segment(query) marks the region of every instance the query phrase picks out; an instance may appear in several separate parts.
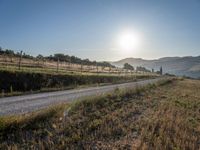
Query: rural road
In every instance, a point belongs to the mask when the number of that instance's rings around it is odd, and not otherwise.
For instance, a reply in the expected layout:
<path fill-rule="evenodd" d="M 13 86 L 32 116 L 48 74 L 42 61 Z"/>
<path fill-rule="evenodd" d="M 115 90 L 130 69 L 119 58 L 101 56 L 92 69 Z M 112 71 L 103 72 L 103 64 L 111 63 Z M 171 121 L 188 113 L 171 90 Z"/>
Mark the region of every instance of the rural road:
<path fill-rule="evenodd" d="M 61 91 L 43 93 L 35 94 L 20 96 L 16 96 L 10 97 L 0 98 L 0 116 L 8 115 L 19 114 L 30 112 L 55 104 L 57 104 L 63 102 L 68 102 L 87 96 L 91 96 L 95 95 L 102 94 L 112 91 L 116 88 L 127 88 L 145 85 L 150 83 L 154 83 L 164 78 L 158 78 L 154 79 L 150 79 L 141 81 L 133 82 L 118 84 L 111 85 L 98 87 L 93 87 L 81 89 L 77 89 Z"/>

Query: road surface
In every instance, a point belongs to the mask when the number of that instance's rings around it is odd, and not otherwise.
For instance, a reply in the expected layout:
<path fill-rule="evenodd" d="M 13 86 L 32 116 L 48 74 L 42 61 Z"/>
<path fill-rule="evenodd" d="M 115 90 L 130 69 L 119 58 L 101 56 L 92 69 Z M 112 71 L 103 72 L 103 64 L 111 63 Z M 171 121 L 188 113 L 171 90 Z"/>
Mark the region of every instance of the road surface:
<path fill-rule="evenodd" d="M 35 94 L 20 96 L 16 96 L 10 97 L 0 98 L 0 116 L 6 115 L 19 114 L 31 112 L 40 109 L 47 107 L 51 105 L 56 104 L 63 102 L 69 102 L 83 97 L 90 96 L 98 95 L 113 91 L 117 87 L 121 89 L 124 88 L 136 87 L 138 85 L 140 86 L 145 85 L 150 83 L 154 83 L 163 78 L 157 78 L 155 79 L 150 79 L 141 81 L 133 82 L 118 84 L 111 85 L 98 87 L 93 87 L 81 89 L 77 89 L 61 91 L 43 93 Z"/>

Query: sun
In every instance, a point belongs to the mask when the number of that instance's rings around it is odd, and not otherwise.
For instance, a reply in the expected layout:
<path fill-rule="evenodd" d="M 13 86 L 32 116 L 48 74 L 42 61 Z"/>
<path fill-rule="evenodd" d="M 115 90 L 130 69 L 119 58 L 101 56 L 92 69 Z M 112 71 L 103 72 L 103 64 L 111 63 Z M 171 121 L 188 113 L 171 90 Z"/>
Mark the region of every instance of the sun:
<path fill-rule="evenodd" d="M 120 49 L 124 51 L 124 50 L 127 51 L 131 51 L 135 49 L 139 46 L 140 42 L 140 38 L 138 34 L 131 31 L 125 31 L 121 33 L 120 33 L 118 38 L 118 42 Z"/>

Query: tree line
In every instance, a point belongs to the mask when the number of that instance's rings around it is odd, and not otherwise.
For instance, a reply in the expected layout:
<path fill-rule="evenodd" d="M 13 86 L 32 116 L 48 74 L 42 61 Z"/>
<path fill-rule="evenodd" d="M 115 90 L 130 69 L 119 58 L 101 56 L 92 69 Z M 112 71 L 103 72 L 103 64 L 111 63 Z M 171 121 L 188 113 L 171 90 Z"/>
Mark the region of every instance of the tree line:
<path fill-rule="evenodd" d="M 110 67 L 114 68 L 116 67 L 112 65 L 108 62 L 104 61 L 103 62 L 91 61 L 88 59 L 84 59 L 78 58 L 80 57 L 66 55 L 61 53 L 57 53 L 57 54 L 52 55 L 45 57 L 44 57 L 40 55 L 37 56 L 37 57 L 55 61 L 59 61 L 58 60 L 62 62 L 66 62 L 78 64 L 87 65 L 94 65 L 92 66 L 98 65 L 96 66 Z"/>
<path fill-rule="evenodd" d="M 125 69 L 132 70 L 140 71 L 145 72 L 151 72 L 151 71 L 145 68 L 146 67 L 138 66 L 135 68 L 131 65 L 127 63 L 125 63 L 123 68 Z"/>
<path fill-rule="evenodd" d="M 135 68 L 131 65 L 127 63 L 125 63 L 123 67 L 124 69 L 133 70 L 145 72 L 154 72 L 154 69 L 152 69 L 152 71 L 149 70 L 144 67 L 140 66 L 138 66 Z M 162 75 L 163 73 L 163 71 L 162 66 L 161 66 L 159 71 L 155 72 Z"/>
<path fill-rule="evenodd" d="M 4 49 L 0 47 L 0 55 L 4 55 L 20 57 L 25 58 L 33 59 L 46 60 L 50 60 L 62 62 L 67 62 L 76 64 L 89 65 L 97 66 L 108 67 L 114 68 L 116 67 L 112 65 L 108 62 L 104 61 L 102 62 L 92 61 L 88 59 L 82 59 L 78 57 L 74 56 L 64 55 L 66 54 L 59 53 L 52 55 L 48 56 L 44 56 L 40 54 L 39 55 L 35 57 L 25 53 L 26 52 L 16 52 L 13 50 L 8 49 Z"/>

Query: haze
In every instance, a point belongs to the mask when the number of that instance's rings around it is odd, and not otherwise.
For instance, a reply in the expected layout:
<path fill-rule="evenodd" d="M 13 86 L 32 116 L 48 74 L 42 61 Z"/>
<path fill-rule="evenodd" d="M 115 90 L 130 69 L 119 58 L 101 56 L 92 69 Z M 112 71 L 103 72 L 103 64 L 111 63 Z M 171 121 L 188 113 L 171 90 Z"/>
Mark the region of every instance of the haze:
<path fill-rule="evenodd" d="M 138 57 L 148 59 L 157 58 L 167 56 L 195 56 L 199 55 L 200 45 L 200 0 L 170 0 L 166 1 L 156 0 L 152 1 L 146 0 L 141 1 L 127 0 L 106 0 L 68 1 L 62 0 L 58 1 L 54 0 L 45 0 L 41 1 L 37 0 L 0 0 L 0 47 L 11 49 L 18 51 L 22 50 L 27 53 L 34 55 L 42 54 L 43 55 L 48 55 L 56 53 L 62 53 L 95 60 L 107 60 L 111 61 L 129 57 Z M 124 36 L 120 34 L 126 30 L 135 32 L 132 36 L 139 40 L 139 45 L 128 47 L 129 51 L 123 49 L 126 47 L 120 47 L 118 40 L 119 36 Z M 130 43 L 125 43 L 126 45 Z"/>

